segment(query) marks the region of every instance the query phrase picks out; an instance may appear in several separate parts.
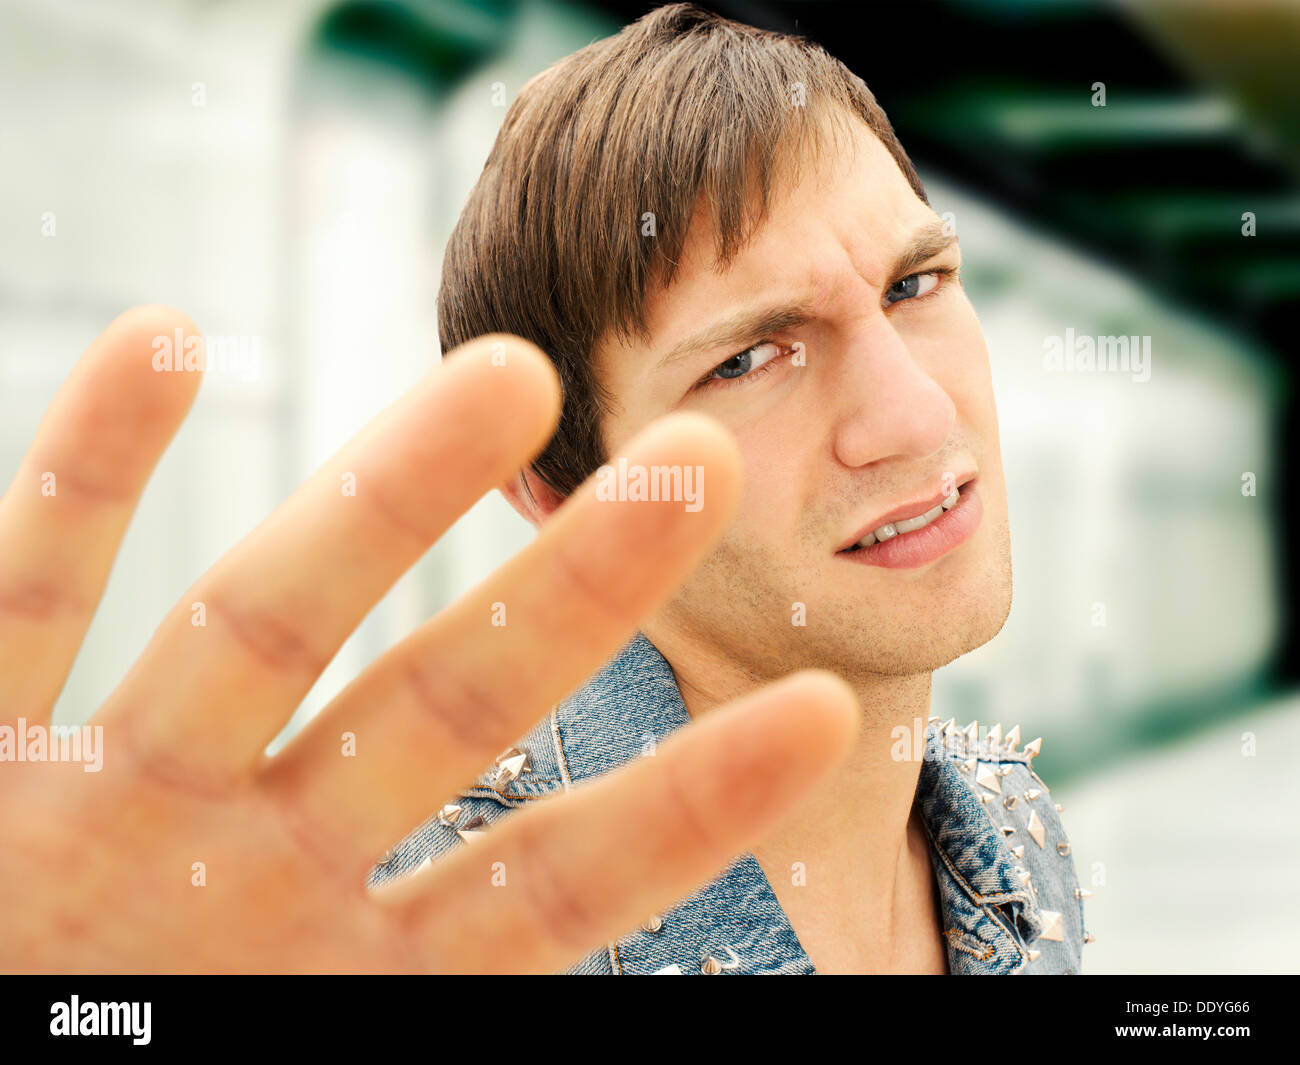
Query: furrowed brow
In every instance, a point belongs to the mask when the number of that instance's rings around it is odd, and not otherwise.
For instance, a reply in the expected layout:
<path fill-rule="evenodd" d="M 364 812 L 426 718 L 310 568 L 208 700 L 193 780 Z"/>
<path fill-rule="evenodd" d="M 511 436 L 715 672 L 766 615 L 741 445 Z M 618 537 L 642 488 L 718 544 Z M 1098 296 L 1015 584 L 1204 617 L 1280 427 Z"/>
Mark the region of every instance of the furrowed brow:
<path fill-rule="evenodd" d="M 659 370 L 707 351 L 735 347 L 756 341 L 767 335 L 803 326 L 816 316 L 808 303 L 796 303 L 742 310 L 691 335 L 671 347 L 655 366 Z M 946 223 L 935 220 L 916 232 L 895 261 L 890 280 L 908 276 L 931 259 L 957 243 L 956 233 L 946 232 Z"/>
<path fill-rule="evenodd" d="M 703 352 L 751 343 L 766 335 L 800 327 L 812 320 L 813 312 L 806 305 L 794 304 L 740 311 L 688 337 L 673 346 L 657 364 L 656 369 L 660 369 Z"/>

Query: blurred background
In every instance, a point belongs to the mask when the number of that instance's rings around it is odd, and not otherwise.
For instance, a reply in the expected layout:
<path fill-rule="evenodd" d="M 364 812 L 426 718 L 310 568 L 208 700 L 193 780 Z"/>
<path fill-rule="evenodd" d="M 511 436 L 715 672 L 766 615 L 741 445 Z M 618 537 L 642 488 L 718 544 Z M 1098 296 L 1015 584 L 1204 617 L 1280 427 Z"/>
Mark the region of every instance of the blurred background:
<path fill-rule="evenodd" d="M 716 3 L 720 14 L 819 40 L 869 83 L 922 173 L 937 211 L 951 214 L 964 246 L 966 282 L 992 349 L 1012 513 L 1016 603 L 1000 638 L 936 675 L 934 713 L 1047 736 L 1037 767 L 1060 803 L 1088 900 L 1085 972 L 1295 972 L 1300 871 L 1300 696 L 1300 560 L 1291 531 L 1297 519 L 1296 309 L 1300 307 L 1300 11 L 1297 4 L 968 0 L 898 3 Z M 543 67 L 658 5 L 547 0 L 280 0 L 0 0 L 0 483 L 7 482 L 52 395 L 86 345 L 127 306 L 160 301 L 184 309 L 227 353 L 149 487 L 55 719 L 80 723 L 117 684 L 161 617 L 193 580 L 331 453 L 439 359 L 434 309 L 442 248 L 515 92 Z M 475 507 L 373 611 L 310 695 L 281 742 L 371 659 L 530 540 L 532 532 L 495 493 Z M 1151 337 L 1150 376 L 1046 372 L 1044 341 L 1070 329 L 1077 335 Z"/>

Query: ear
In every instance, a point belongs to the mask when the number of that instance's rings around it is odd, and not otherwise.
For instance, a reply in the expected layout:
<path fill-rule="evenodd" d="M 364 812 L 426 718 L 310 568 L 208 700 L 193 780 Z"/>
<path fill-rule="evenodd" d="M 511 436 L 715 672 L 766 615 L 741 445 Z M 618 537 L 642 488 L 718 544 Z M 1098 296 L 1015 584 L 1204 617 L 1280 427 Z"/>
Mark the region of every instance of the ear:
<path fill-rule="evenodd" d="M 540 527 L 566 499 L 537 475 L 530 465 L 499 486 L 499 490 L 516 512 L 535 527 Z"/>

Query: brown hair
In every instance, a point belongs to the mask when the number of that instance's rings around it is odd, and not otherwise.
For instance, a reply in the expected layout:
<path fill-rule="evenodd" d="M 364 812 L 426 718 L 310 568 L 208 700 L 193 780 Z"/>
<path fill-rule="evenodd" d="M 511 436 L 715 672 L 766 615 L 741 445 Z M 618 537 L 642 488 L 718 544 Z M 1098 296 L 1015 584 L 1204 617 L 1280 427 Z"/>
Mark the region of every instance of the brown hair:
<path fill-rule="evenodd" d="M 763 31 L 686 3 L 655 9 L 617 34 L 584 47 L 530 79 L 510 106 L 491 152 L 447 244 L 438 299 L 438 323 L 443 353 L 485 332 L 509 332 L 530 340 L 548 354 L 559 372 L 564 395 L 561 423 L 533 467 L 544 482 L 566 497 L 606 460 L 599 424 L 613 402 L 591 369 L 591 353 L 607 331 L 649 342 L 643 302 L 649 284 L 671 285 L 693 212 L 701 196 L 710 205 L 718 261 L 725 269 L 764 217 L 774 182 L 796 175 L 805 157 L 819 158 L 832 120 L 859 117 L 886 147 L 923 201 L 924 189 L 884 113 L 863 81 L 817 45 L 800 37 Z M 642 236 L 645 212 L 652 212 L 655 236 Z M 756 190 L 759 209 L 750 217 L 745 208 Z"/>

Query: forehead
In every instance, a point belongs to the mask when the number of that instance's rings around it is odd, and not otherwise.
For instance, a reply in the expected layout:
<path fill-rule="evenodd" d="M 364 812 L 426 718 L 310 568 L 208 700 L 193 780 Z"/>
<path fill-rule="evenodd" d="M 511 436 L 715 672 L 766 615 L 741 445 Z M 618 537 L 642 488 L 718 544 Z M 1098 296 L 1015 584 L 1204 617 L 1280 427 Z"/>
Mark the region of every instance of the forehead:
<path fill-rule="evenodd" d="M 854 120 L 838 141 L 829 141 L 820 167 L 806 166 L 800 182 L 774 187 L 766 216 L 725 271 L 717 260 L 709 206 L 698 202 L 672 285 L 647 289 L 645 308 L 652 350 L 660 350 L 725 309 L 744 303 L 807 295 L 828 300 L 854 278 L 880 288 L 895 280 L 886 276 L 899 250 L 918 227 L 935 218 L 934 212 L 919 198 L 889 152 L 862 122 Z"/>

